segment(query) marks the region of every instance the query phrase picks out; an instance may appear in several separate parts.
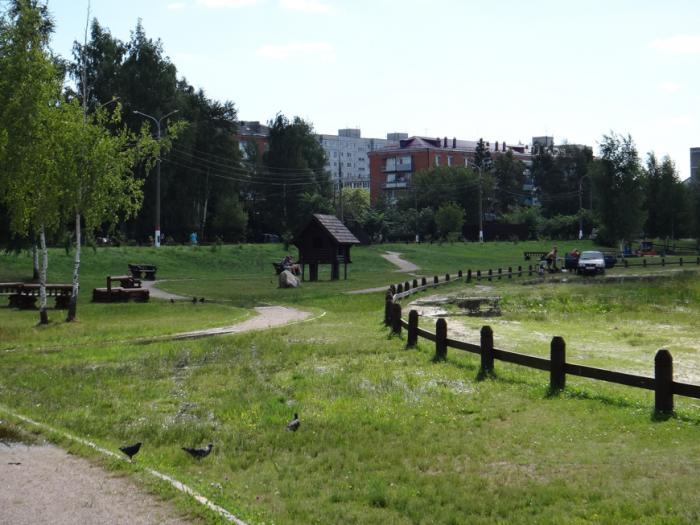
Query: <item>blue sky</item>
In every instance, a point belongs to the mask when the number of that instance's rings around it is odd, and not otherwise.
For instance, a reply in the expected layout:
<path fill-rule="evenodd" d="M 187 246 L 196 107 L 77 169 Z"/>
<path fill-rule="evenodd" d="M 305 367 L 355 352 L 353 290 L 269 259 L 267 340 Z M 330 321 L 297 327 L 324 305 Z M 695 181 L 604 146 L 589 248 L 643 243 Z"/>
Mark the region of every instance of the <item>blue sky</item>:
<path fill-rule="evenodd" d="M 643 159 L 648 151 L 671 155 L 683 179 L 689 176 L 689 147 L 700 146 L 700 4 L 695 0 L 519 1 L 385 0 L 91 0 L 91 13 L 118 38 L 126 41 L 140 17 L 148 37 L 159 38 L 181 76 L 213 98 L 235 102 L 242 120 L 268 120 L 280 111 L 289 116 L 298 115 L 312 122 L 319 133 L 335 133 L 342 127 L 361 127 L 363 136 L 384 138 L 387 132 L 402 131 L 410 134 L 529 143 L 532 136 L 553 135 L 557 142 L 584 143 L 595 147 L 605 132 L 631 133 Z M 73 40 L 83 38 L 87 0 L 48 0 L 57 25 L 52 46 L 57 53 L 69 57 Z"/>

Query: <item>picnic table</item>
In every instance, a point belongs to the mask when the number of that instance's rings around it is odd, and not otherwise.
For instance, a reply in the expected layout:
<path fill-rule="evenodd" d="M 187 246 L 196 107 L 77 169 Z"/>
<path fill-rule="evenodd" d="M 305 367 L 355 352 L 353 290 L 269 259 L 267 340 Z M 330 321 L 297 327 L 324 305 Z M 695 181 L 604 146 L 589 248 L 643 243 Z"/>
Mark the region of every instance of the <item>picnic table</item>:
<path fill-rule="evenodd" d="M 132 299 L 136 301 L 147 302 L 151 296 L 149 290 L 141 287 L 141 281 L 131 276 L 107 276 L 107 288 L 94 288 L 92 302 L 126 302 Z M 122 285 L 117 287 L 112 285 L 114 281 L 118 281 Z"/>
<path fill-rule="evenodd" d="M 531 260 L 532 257 L 534 257 L 538 260 L 546 256 L 548 252 L 544 251 L 525 251 L 524 253 L 523 251 L 524 256 L 524 260 Z"/>
<path fill-rule="evenodd" d="M 40 285 L 35 283 L 11 282 L 6 283 L 0 283 L 0 295 L 5 295 L 9 297 L 9 307 L 23 309 L 35 309 L 37 299 L 40 293 Z M 72 284 L 46 284 L 45 287 L 47 297 L 55 297 L 55 308 L 60 309 L 68 308 L 72 294 Z"/>
<path fill-rule="evenodd" d="M 156 275 L 157 268 L 155 265 L 147 264 L 141 264 L 129 263 L 128 267 L 131 274 L 134 278 L 139 279 L 156 280 Z"/>

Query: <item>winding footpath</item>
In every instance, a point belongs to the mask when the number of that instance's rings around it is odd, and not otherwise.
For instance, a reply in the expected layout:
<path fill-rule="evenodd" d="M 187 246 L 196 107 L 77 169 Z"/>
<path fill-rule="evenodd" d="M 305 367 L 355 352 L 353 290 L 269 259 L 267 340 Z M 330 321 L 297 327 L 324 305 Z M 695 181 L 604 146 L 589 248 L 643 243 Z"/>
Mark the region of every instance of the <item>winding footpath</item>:
<path fill-rule="evenodd" d="M 65 451 L 51 444 L 30 445 L 0 440 L 0 525 L 65 525 L 79 523 L 95 525 L 147 525 L 152 524 L 185 525 L 191 522 L 179 514 L 172 504 L 145 493 L 130 479 L 111 474 L 85 459 L 70 455 Z M 280 306 L 255 307 L 256 316 L 231 326 L 186 332 L 167 336 L 144 339 L 138 343 L 201 338 L 271 328 L 310 319 L 311 313 Z M 217 507 L 184 485 L 155 471 L 148 470 L 150 474 L 163 480 L 177 489 L 189 494 L 209 508 Z M 191 299 L 157 289 L 155 281 L 144 281 L 144 287 L 149 289 L 151 297 L 167 300 L 189 300 Z M 223 509 L 213 508 L 226 521 L 239 524 L 243 522 Z"/>

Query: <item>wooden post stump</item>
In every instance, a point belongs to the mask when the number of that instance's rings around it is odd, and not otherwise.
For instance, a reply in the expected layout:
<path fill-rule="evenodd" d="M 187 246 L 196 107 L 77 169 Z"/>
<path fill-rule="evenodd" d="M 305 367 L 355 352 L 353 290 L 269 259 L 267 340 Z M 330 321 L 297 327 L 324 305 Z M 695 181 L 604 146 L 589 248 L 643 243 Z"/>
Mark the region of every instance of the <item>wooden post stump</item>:
<path fill-rule="evenodd" d="M 565 363 L 566 359 L 565 354 L 565 342 L 563 338 L 559 336 L 554 336 L 551 342 L 550 351 L 551 368 L 550 373 L 550 388 L 552 392 L 556 392 L 565 388 L 566 377 L 565 372 Z"/>
<path fill-rule="evenodd" d="M 680 257 L 679 260 L 679 266 L 683 266 L 683 257 Z"/>
<path fill-rule="evenodd" d="M 532 274 L 533 268 L 531 264 L 529 266 L 529 270 L 527 271 L 529 271 L 528 275 L 531 276 Z"/>
<path fill-rule="evenodd" d="M 439 281 L 438 276 L 435 275 L 433 280 L 433 284 L 436 285 L 437 285 Z"/>
<path fill-rule="evenodd" d="M 655 412 L 662 414 L 668 414 L 672 413 L 674 408 L 673 391 L 673 370 L 672 357 L 669 351 L 665 349 L 660 349 L 655 356 Z"/>
<path fill-rule="evenodd" d="M 462 270 L 459 270 L 458 273 L 458 278 L 462 278 L 463 274 Z"/>
<path fill-rule="evenodd" d="M 482 327 L 480 334 L 481 364 L 481 373 L 486 374 L 493 371 L 494 365 L 494 361 L 493 350 L 494 346 L 493 339 L 493 332 L 490 326 L 486 325 Z"/>
<path fill-rule="evenodd" d="M 413 288 L 417 288 L 418 287 L 418 283 L 417 279 L 414 279 L 412 285 Z"/>
<path fill-rule="evenodd" d="M 415 310 L 410 310 L 408 320 L 408 329 L 407 342 L 406 347 L 411 348 L 416 346 L 418 337 L 417 331 L 418 327 L 418 312 Z"/>
<path fill-rule="evenodd" d="M 399 294 L 403 293 L 403 286 L 402 284 L 398 284 L 397 291 L 398 295 Z"/>
<path fill-rule="evenodd" d="M 499 267 L 497 271 L 498 275 L 498 276 L 499 281 L 502 277 L 502 269 Z"/>
<path fill-rule="evenodd" d="M 480 281 L 481 279 L 481 270 L 477 270 L 476 274 L 477 276 L 477 281 Z"/>
<path fill-rule="evenodd" d="M 448 272 L 445 276 L 445 282 L 451 281 L 450 280 L 450 275 Z"/>
<path fill-rule="evenodd" d="M 410 284 L 407 280 L 404 284 L 404 291 L 409 291 L 411 289 Z"/>
<path fill-rule="evenodd" d="M 508 278 L 511 279 L 512 277 L 512 267 L 509 266 L 508 269 Z"/>
<path fill-rule="evenodd" d="M 445 318 L 441 318 L 436 321 L 436 346 L 435 361 L 442 361 L 446 359 L 447 355 L 447 324 Z"/>
<path fill-rule="evenodd" d="M 468 269 L 467 274 L 467 282 L 471 282 L 472 278 L 472 270 L 470 269 Z"/>
<path fill-rule="evenodd" d="M 426 287 L 427 283 L 426 277 L 422 277 L 421 281 L 421 285 Z"/>
<path fill-rule="evenodd" d="M 492 269 L 489 269 L 488 272 L 488 280 L 491 281 L 492 281 L 493 272 Z"/>
<path fill-rule="evenodd" d="M 518 276 L 521 277 L 522 277 L 523 269 L 522 271 L 522 267 L 520 264 L 518 267 Z"/>
<path fill-rule="evenodd" d="M 393 300 L 389 297 L 388 296 L 385 302 L 385 307 L 384 322 L 385 326 L 391 326 L 392 318 L 392 310 Z"/>

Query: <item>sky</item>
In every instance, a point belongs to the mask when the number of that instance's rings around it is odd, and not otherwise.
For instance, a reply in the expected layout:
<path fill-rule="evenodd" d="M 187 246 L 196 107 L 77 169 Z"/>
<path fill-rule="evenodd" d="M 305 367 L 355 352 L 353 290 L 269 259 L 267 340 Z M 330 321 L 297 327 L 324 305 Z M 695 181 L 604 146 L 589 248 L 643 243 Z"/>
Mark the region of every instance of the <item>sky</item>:
<path fill-rule="evenodd" d="M 361 128 L 363 137 L 385 138 L 387 133 L 396 131 L 416 135 L 529 144 L 533 136 L 552 135 L 557 143 L 589 144 L 596 152 L 604 134 L 631 134 L 643 161 L 651 150 L 659 157 L 668 154 L 675 161 L 681 180 L 689 177 L 689 148 L 700 146 L 700 3 L 696 0 L 590 0 L 582 1 L 358 0 L 90 0 L 90 14 L 118 38 L 127 42 L 140 17 L 148 37 L 161 40 L 165 52 L 188 82 L 214 99 L 234 101 L 240 120 L 269 121 L 279 112 L 311 121 L 317 132 L 335 134 L 339 128 Z M 57 27 L 51 45 L 57 54 L 70 58 L 73 40 L 83 41 L 88 0 L 47 0 Z"/>

